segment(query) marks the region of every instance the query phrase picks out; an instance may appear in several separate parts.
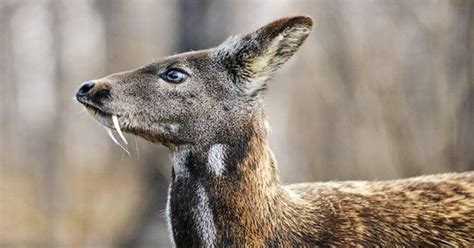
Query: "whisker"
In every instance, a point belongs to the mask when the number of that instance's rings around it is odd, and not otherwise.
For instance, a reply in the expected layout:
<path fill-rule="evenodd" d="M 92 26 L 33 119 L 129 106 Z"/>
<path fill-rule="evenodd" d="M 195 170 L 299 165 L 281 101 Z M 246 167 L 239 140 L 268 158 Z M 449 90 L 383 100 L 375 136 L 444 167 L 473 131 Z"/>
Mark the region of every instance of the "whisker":
<path fill-rule="evenodd" d="M 140 155 L 139 148 L 137 140 L 135 136 L 133 136 L 133 138 L 135 145 L 137 157 L 137 161 L 138 160 L 140 159 Z"/>

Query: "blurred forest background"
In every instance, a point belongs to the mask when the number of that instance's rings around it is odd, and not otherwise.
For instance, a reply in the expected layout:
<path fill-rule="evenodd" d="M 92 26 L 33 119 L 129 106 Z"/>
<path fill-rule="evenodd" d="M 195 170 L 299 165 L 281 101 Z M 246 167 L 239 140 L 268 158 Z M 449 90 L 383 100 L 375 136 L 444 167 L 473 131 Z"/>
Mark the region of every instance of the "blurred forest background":
<path fill-rule="evenodd" d="M 170 170 L 168 152 L 163 148 L 136 138 L 140 154 L 131 144 L 132 156 L 128 157 L 108 139 L 103 129 L 84 112 L 72 97 L 81 82 L 141 66 L 159 57 L 186 51 L 216 46 L 230 35 L 254 29 L 278 17 L 297 13 L 309 15 L 315 19 L 316 27 L 299 52 L 272 80 L 267 99 L 267 110 L 272 129 L 271 144 L 279 163 L 281 180 L 286 183 L 323 180 L 365 179 L 370 180 L 398 178 L 433 173 L 474 170 L 474 93 L 473 70 L 474 34 L 474 1 L 464 0 L 266 0 L 204 1 L 190 0 L 0 0 L 0 247 L 170 247 L 163 213 Z"/>

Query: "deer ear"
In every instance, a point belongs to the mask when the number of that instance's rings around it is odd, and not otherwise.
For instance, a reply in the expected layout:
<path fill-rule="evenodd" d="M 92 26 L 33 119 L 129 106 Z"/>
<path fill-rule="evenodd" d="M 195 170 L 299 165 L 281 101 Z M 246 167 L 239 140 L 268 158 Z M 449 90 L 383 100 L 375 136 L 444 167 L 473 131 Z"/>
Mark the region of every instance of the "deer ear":
<path fill-rule="evenodd" d="M 237 37 L 231 37 L 218 48 L 219 54 L 227 67 L 235 78 L 235 81 L 247 96 L 255 96 L 266 88 L 266 82 L 274 72 L 282 66 L 299 48 L 311 31 L 313 23 L 311 17 L 301 16 L 280 18 L 253 32 Z"/>

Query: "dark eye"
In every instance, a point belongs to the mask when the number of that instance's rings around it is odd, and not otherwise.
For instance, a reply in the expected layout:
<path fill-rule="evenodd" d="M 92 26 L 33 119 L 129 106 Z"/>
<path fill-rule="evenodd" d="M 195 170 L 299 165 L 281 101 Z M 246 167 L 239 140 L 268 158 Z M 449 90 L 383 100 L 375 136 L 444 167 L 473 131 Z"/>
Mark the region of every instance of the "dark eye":
<path fill-rule="evenodd" d="M 166 81 L 170 83 L 182 83 L 188 76 L 187 74 L 179 70 L 175 69 L 171 69 L 160 75 L 161 78 Z"/>

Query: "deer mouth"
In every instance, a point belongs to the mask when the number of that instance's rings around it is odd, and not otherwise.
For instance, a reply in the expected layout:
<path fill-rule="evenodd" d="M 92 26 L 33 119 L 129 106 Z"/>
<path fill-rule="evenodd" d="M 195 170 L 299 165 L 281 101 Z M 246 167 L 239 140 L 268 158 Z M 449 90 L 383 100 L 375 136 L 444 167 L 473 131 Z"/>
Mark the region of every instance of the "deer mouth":
<path fill-rule="evenodd" d="M 93 104 L 86 102 L 81 102 L 86 108 L 93 116 L 98 115 L 105 117 L 111 117 L 113 114 L 109 112 L 104 110 L 104 109 L 97 106 Z"/>
<path fill-rule="evenodd" d="M 129 151 L 124 147 L 129 144 L 123 133 L 122 128 L 119 121 L 119 115 L 108 111 L 103 108 L 91 103 L 84 101 L 78 101 L 84 105 L 86 109 L 98 122 L 104 126 L 108 135 L 112 140 L 116 144 L 122 148 L 126 153 L 130 155 Z M 117 132 L 120 138 L 124 145 L 120 142 L 116 138 L 113 132 L 113 128 Z"/>

